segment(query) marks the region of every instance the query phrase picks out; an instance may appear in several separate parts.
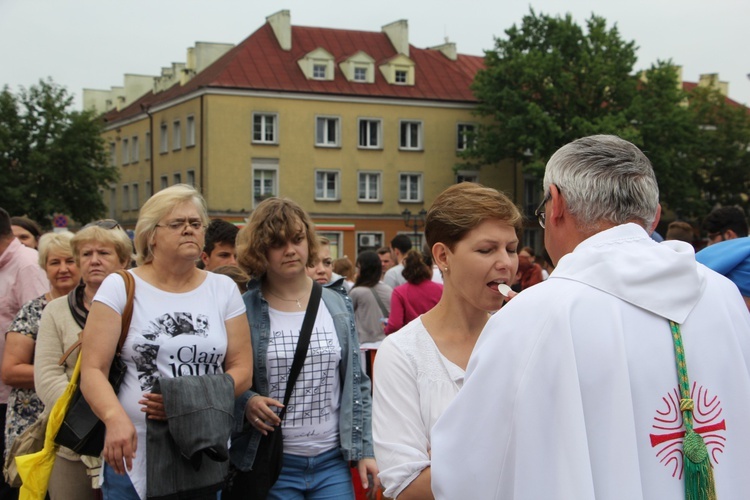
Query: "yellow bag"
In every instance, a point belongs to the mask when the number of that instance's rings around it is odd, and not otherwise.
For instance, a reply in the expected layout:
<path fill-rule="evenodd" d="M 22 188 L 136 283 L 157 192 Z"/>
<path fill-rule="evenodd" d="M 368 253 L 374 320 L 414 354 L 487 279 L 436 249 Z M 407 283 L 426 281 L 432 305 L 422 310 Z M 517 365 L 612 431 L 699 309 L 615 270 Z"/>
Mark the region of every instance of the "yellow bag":
<path fill-rule="evenodd" d="M 80 352 L 73 373 L 68 385 L 63 393 L 53 406 L 48 419 L 43 449 L 36 453 L 15 457 L 17 470 L 22 482 L 19 500 L 44 500 L 47 492 L 49 481 L 54 464 L 58 447 L 54 439 L 62 423 L 73 395 L 79 383 L 81 358 Z"/>

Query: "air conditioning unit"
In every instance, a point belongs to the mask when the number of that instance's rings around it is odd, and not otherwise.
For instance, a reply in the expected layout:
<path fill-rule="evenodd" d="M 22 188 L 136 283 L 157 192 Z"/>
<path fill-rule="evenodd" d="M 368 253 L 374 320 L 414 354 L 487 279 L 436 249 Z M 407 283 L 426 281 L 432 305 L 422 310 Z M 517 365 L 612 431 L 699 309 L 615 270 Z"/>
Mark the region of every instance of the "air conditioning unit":
<path fill-rule="evenodd" d="M 375 247 L 379 246 L 379 238 L 374 234 L 359 234 L 358 239 L 359 247 Z"/>

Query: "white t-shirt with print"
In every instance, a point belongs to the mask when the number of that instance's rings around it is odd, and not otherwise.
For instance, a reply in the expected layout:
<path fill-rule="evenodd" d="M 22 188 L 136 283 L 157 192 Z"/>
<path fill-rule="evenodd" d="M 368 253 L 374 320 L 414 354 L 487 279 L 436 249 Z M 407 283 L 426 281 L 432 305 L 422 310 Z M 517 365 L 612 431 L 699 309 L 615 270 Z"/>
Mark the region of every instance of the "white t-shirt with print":
<path fill-rule="evenodd" d="M 245 307 L 235 283 L 226 276 L 208 273 L 203 283 L 194 290 L 184 293 L 173 293 L 160 290 L 146 282 L 130 271 L 135 278 L 135 295 L 132 321 L 122 352 L 122 358 L 128 368 L 118 395 L 120 402 L 133 422 L 138 436 L 137 451 L 130 477 L 140 497 L 146 499 L 146 419 L 139 403 L 145 393 L 150 392 L 155 379 L 161 377 L 171 378 L 184 375 L 200 375 L 222 373 L 227 344 L 226 321 L 245 313 Z M 126 293 L 123 280 L 117 275 L 110 275 L 101 285 L 94 299 L 122 314 L 126 301 Z"/>
<path fill-rule="evenodd" d="M 339 375 L 339 364 L 341 360 L 341 349 L 330 312 L 321 300 L 312 332 L 306 359 L 294 387 L 282 424 L 284 436 L 284 452 L 294 455 L 311 457 L 338 447 L 339 443 L 339 414 L 341 398 L 341 389 Z M 271 331 L 267 359 L 269 385 L 269 396 L 283 403 L 287 378 L 290 372 L 305 312 L 283 312 L 269 307 Z"/>

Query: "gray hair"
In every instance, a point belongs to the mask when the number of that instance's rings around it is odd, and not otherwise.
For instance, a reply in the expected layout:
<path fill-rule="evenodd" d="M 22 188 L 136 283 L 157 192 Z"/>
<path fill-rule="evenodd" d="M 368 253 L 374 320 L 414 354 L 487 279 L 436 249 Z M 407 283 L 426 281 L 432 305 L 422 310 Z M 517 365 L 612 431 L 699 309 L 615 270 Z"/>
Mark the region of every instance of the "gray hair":
<path fill-rule="evenodd" d="M 582 230 L 595 230 L 602 221 L 618 225 L 634 221 L 650 232 L 658 209 L 659 197 L 658 185 L 651 163 L 641 150 L 632 143 L 613 135 L 596 135 L 579 139 L 562 147 L 551 157 L 546 166 L 543 184 L 546 193 L 553 183 L 562 194 L 569 210 Z"/>

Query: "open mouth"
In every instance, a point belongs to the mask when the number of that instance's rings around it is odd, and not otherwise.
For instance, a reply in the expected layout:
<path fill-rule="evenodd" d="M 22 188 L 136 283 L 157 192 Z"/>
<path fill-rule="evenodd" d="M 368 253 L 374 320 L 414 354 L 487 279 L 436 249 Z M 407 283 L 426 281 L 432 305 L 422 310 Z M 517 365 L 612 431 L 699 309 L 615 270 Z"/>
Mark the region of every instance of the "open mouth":
<path fill-rule="evenodd" d="M 496 280 L 488 283 L 487 282 L 487 286 L 493 290 L 496 291 L 502 295 L 507 297 L 509 292 L 511 291 L 511 288 L 507 285 L 505 280 Z"/>

